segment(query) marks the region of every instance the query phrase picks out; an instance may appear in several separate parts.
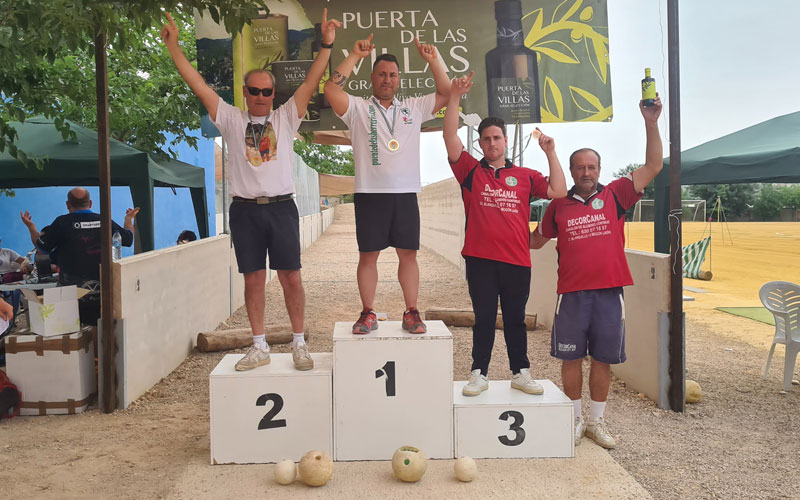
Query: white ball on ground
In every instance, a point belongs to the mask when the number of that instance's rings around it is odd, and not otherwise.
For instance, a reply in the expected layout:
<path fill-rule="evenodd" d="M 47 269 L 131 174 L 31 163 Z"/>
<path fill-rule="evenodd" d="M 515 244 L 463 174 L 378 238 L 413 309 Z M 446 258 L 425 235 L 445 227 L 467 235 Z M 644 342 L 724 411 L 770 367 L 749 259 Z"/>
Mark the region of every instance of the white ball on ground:
<path fill-rule="evenodd" d="M 294 462 L 290 460 L 284 459 L 275 464 L 274 471 L 275 480 L 278 484 L 287 485 L 295 481 L 296 475 L 296 467 Z"/>
<path fill-rule="evenodd" d="M 471 457 L 465 456 L 457 459 L 454 464 L 454 471 L 458 480 L 464 482 L 470 482 L 477 476 L 477 466 L 474 460 Z"/>
<path fill-rule="evenodd" d="M 687 379 L 685 386 L 685 395 L 687 403 L 696 403 L 700 401 L 702 397 L 702 391 L 700 385 L 695 381 Z"/>
<path fill-rule="evenodd" d="M 298 467 L 300 480 L 310 486 L 321 486 L 327 483 L 332 476 L 333 468 L 333 462 L 330 456 L 322 450 L 313 450 L 305 454 L 301 459 Z"/>
<path fill-rule="evenodd" d="M 401 480 L 407 482 L 415 482 L 421 479 L 426 472 L 427 464 L 427 457 L 418 449 L 411 446 L 402 446 L 395 451 L 392 458 L 392 469 L 396 477 Z"/>

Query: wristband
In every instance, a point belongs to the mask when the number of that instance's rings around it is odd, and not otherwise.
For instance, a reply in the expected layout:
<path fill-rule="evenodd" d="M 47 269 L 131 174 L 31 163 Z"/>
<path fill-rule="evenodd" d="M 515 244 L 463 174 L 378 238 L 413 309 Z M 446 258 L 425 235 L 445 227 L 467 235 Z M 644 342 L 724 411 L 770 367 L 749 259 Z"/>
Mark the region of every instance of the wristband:
<path fill-rule="evenodd" d="M 320 47 L 330 49 L 334 48 L 333 47 L 333 43 L 327 44 L 323 42 L 320 42 Z"/>

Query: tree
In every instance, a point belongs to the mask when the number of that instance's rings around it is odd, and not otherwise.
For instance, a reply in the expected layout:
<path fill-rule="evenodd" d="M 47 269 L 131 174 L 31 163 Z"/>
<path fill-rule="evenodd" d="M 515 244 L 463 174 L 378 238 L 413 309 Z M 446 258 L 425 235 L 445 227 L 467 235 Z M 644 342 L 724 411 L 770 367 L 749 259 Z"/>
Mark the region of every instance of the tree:
<path fill-rule="evenodd" d="M 764 185 L 760 190 L 753 206 L 753 212 L 759 219 L 766 220 L 771 220 L 777 217 L 784 204 L 782 193 L 772 185 Z"/>
<path fill-rule="evenodd" d="M 315 144 L 305 140 L 294 140 L 294 150 L 296 154 L 300 155 L 309 166 L 319 172 L 332 174 L 354 176 L 354 162 L 352 149 L 348 150 L 343 150 L 336 146 Z"/>
<path fill-rule="evenodd" d="M 181 24 L 184 50 L 194 59 L 195 49 L 192 25 L 193 9 L 208 10 L 215 21 L 222 19 L 229 32 L 239 32 L 245 21 L 257 17 L 259 8 L 266 10 L 265 0 L 139 0 L 135 2 L 114 2 L 105 0 L 17 0 L 6 4 L 0 15 L 0 84 L 0 152 L 7 151 L 24 163 L 31 152 L 22 152 L 15 146 L 16 134 L 12 123 L 37 114 L 52 118 L 66 140 L 70 134 L 66 118 L 91 128 L 96 127 L 95 109 L 96 105 L 94 47 L 95 33 L 106 32 L 108 38 L 109 118 L 111 135 L 138 148 L 154 152 L 173 153 L 168 144 L 164 151 L 165 132 L 171 132 L 194 146 L 195 140 L 185 135 L 185 128 L 197 129 L 199 125 L 198 102 L 178 74 L 160 40 L 158 33 L 164 22 L 161 7 L 173 11 L 176 22 Z"/>
<path fill-rule="evenodd" d="M 757 189 L 757 184 L 710 184 L 708 185 L 694 185 L 689 187 L 689 192 L 692 198 L 707 200 L 708 214 L 716 220 L 717 212 L 713 210 L 719 197 L 722 204 L 722 211 L 729 216 L 743 216 L 749 213 L 754 203 Z"/>

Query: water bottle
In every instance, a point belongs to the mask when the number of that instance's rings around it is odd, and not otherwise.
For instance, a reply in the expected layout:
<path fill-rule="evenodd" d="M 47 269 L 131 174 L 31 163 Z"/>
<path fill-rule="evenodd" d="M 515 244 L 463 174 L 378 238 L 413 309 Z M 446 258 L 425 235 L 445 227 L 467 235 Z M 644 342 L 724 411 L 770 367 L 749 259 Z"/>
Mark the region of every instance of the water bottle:
<path fill-rule="evenodd" d="M 35 259 L 35 254 L 34 252 L 31 256 L 31 267 L 32 267 L 30 275 L 30 282 L 33 283 L 38 283 L 39 279 L 38 274 L 38 270 Z"/>
<path fill-rule="evenodd" d="M 117 260 L 121 259 L 121 254 L 122 240 L 121 235 L 119 231 L 115 231 L 112 237 L 112 256 L 113 260 Z"/>

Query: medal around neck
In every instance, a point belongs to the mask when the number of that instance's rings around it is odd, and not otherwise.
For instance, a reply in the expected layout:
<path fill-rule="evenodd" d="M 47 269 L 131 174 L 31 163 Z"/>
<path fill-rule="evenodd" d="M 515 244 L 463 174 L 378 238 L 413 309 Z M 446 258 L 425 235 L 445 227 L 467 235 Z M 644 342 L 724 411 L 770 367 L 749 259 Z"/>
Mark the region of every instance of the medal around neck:
<path fill-rule="evenodd" d="M 388 143 L 387 145 L 389 150 L 394 152 L 395 151 L 399 150 L 400 146 L 400 142 L 395 139 L 391 139 Z"/>

